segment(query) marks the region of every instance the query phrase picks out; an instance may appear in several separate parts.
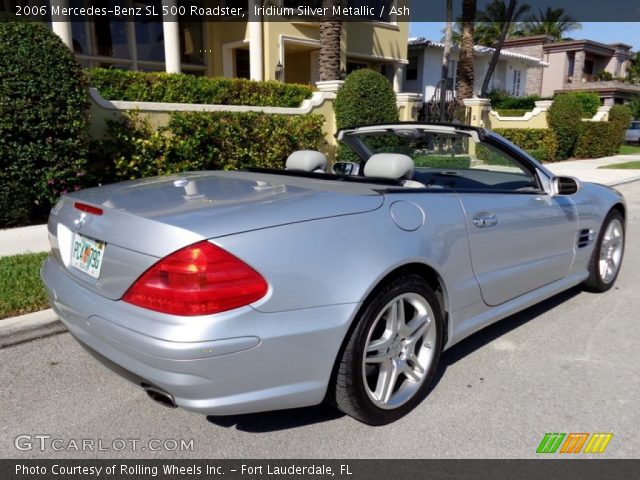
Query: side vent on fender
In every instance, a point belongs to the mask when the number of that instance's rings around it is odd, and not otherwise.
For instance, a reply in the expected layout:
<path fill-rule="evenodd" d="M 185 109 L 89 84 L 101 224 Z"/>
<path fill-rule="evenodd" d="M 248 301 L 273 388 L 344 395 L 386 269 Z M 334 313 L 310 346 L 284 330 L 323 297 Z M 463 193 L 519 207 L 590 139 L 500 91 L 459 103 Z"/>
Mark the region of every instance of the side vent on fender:
<path fill-rule="evenodd" d="M 595 232 L 590 229 L 584 229 L 579 231 L 578 236 L 577 244 L 578 248 L 582 248 L 586 247 L 593 242 L 595 236 Z"/>

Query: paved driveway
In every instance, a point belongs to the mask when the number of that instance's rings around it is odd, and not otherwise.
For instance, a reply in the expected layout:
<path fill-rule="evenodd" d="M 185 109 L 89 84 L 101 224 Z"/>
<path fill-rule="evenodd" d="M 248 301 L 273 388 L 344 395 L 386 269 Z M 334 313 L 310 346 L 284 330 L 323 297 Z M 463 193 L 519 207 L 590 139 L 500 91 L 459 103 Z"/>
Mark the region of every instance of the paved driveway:
<path fill-rule="evenodd" d="M 637 457 L 640 449 L 638 394 L 640 390 L 640 298 L 638 287 L 640 283 L 640 181 L 620 187 L 630 203 L 628 242 L 624 266 L 616 288 L 603 296 L 574 289 L 478 333 L 445 353 L 442 372 L 432 393 L 412 414 L 389 426 L 372 428 L 340 415 L 326 406 L 254 415 L 210 419 L 180 410 L 170 410 L 149 401 L 144 394 L 98 365 L 66 334 L 0 350 L 0 457 L 92 457 L 228 457 L 232 458 L 313 457 L 410 457 L 419 458 L 479 457 L 502 458 L 535 456 L 535 449 L 546 432 L 613 432 L 613 437 L 603 457 Z M 112 451 L 17 451 L 13 440 L 19 435 L 50 435 L 64 440 L 101 439 L 110 448 L 117 439 L 139 439 L 143 446 L 150 439 L 193 439 L 193 452 Z"/>

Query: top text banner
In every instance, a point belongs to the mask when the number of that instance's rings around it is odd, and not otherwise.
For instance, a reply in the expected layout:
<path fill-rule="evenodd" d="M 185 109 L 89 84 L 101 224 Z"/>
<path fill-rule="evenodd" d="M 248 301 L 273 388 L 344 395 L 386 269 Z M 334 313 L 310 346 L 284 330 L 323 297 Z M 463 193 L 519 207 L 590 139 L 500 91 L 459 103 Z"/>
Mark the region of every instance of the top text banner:
<path fill-rule="evenodd" d="M 3 20 L 12 17 L 80 22 L 85 21 L 176 21 L 182 19 L 208 21 L 264 21 L 277 22 L 310 21 L 314 22 L 338 20 L 345 22 L 370 21 L 391 24 L 398 22 L 442 22 L 446 20 L 446 0 L 137 0 L 132 2 L 125 0 L 34 0 L 29 2 L 17 1 L 8 7 L 7 2 L 0 3 Z M 549 10 L 562 9 L 564 14 L 579 22 L 640 22 L 640 0 L 550 0 L 518 0 L 518 5 L 528 4 L 531 10 L 520 19 L 526 21 L 530 15 L 540 16 Z M 462 0 L 453 0 L 453 15 L 456 20 L 461 16 Z M 477 0 L 477 11 L 481 13 L 492 0 Z"/>

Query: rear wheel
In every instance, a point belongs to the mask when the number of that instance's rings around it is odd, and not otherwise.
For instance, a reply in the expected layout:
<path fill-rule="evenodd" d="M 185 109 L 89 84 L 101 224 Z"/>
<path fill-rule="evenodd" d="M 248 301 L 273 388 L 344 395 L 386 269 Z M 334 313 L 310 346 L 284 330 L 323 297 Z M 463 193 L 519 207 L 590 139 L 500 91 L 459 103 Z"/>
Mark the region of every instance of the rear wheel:
<path fill-rule="evenodd" d="M 440 305 L 434 291 L 424 279 L 416 275 L 407 275 L 394 280 L 380 290 L 369 302 L 362 313 L 341 357 L 334 387 L 334 400 L 337 407 L 345 413 L 359 420 L 372 425 L 382 425 L 392 422 L 406 414 L 422 400 L 435 373 L 442 346 L 443 321 Z"/>
<path fill-rule="evenodd" d="M 605 219 L 601 228 L 594 250 L 589 267 L 589 276 L 584 285 L 589 290 L 595 292 L 604 292 L 609 290 L 613 285 L 619 273 L 623 257 L 625 236 L 624 225 L 624 216 L 617 210 L 612 210 Z"/>

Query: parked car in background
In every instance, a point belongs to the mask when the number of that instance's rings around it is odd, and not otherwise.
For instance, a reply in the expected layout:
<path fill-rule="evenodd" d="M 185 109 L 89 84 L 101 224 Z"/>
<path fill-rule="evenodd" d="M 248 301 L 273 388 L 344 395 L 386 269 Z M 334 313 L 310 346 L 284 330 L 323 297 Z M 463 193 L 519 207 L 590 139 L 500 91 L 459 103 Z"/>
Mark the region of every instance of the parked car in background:
<path fill-rule="evenodd" d="M 226 415 L 314 405 L 328 399 L 344 412 L 368 424 L 386 424 L 408 413 L 425 397 L 443 351 L 482 328 L 580 283 L 594 292 L 609 291 L 618 276 L 624 252 L 626 206 L 623 197 L 614 189 L 565 177 L 557 177 L 523 151 L 491 131 L 466 126 L 398 123 L 342 130 L 337 137 L 359 157 L 359 162 L 338 164 L 330 174 L 325 156 L 317 151 L 293 151 L 284 170 L 268 170 L 192 172 L 102 186 L 65 195 L 52 210 L 48 226 L 52 252 L 41 269 L 52 306 L 74 337 L 104 364 L 146 390 L 149 396 L 162 404 L 211 415 Z"/>
<path fill-rule="evenodd" d="M 629 128 L 625 134 L 625 142 L 634 143 L 640 143 L 640 120 L 638 121 L 632 121 Z"/>

